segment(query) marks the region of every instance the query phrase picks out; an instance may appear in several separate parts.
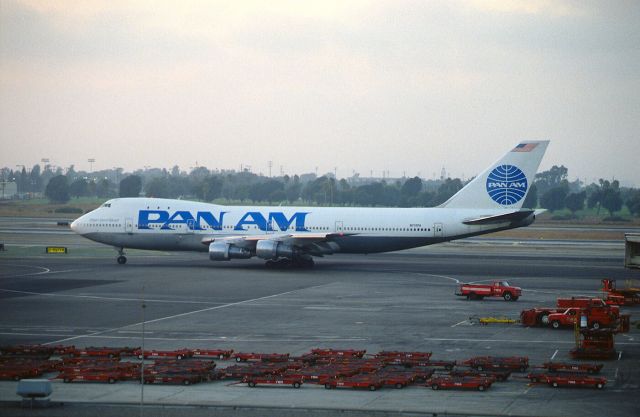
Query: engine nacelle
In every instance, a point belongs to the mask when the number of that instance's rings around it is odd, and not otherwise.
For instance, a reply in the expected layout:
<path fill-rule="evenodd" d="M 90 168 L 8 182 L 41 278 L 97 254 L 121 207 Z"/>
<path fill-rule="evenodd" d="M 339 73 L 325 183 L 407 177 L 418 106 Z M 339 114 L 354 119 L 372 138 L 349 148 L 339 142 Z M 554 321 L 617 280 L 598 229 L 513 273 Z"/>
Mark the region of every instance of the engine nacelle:
<path fill-rule="evenodd" d="M 229 260 L 233 258 L 246 259 L 251 258 L 252 254 L 250 250 L 246 248 L 239 247 L 223 241 L 209 243 L 209 256 L 210 260 L 216 261 L 220 261 Z"/>
<path fill-rule="evenodd" d="M 256 245 L 256 256 L 263 259 L 276 259 L 280 257 L 292 258 L 298 255 L 298 251 L 293 246 L 276 241 L 272 240 L 259 240 Z"/>

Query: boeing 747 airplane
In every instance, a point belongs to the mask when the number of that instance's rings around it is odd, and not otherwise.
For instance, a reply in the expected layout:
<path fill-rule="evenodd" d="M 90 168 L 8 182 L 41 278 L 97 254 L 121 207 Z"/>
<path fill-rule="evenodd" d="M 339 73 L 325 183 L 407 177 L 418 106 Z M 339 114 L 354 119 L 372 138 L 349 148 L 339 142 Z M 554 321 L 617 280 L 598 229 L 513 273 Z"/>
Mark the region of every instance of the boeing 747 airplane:
<path fill-rule="evenodd" d="M 225 206 L 199 202 L 152 198 L 118 198 L 107 201 L 100 207 L 76 219 L 70 226 L 73 231 L 89 239 L 115 247 L 118 252 L 117 262 L 124 265 L 127 260 L 124 253 L 125 248 L 173 251 L 208 251 L 210 260 L 219 261 L 256 257 L 266 260 L 268 266 L 278 265 L 313 266 L 313 258 L 338 253 L 370 253 L 402 250 L 530 225 L 535 220 L 536 210 L 521 208 L 549 142 L 545 141 L 526 141 L 520 143 L 440 206 L 431 208 L 282 207 Z"/>

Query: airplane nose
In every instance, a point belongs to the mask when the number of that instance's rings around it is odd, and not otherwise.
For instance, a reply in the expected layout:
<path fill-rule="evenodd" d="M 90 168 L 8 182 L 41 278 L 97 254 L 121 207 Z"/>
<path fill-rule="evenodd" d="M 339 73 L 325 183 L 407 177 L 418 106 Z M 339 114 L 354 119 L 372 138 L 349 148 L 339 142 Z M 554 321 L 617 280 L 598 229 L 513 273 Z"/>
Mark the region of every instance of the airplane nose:
<path fill-rule="evenodd" d="M 70 226 L 71 230 L 77 233 L 78 233 L 78 219 L 77 219 L 73 221 Z"/>

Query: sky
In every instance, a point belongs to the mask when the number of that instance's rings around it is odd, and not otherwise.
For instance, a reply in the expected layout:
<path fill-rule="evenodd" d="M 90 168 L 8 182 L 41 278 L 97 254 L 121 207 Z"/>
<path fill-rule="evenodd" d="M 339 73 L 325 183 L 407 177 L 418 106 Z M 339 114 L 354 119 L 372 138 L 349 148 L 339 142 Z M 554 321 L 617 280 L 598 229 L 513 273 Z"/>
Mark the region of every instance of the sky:
<path fill-rule="evenodd" d="M 622 184 L 640 186 L 640 1 L 548 1 L 480 0 L 458 1 L 349 0 L 182 1 L 0 0 L 0 166 L 33 165 L 47 157 L 53 165 L 89 170 L 88 158 L 95 158 L 92 169 L 159 167 L 234 169 L 250 166 L 253 172 L 268 174 L 271 160 L 272 173 L 337 172 L 338 177 L 375 175 L 439 177 L 443 166 L 450 176 L 468 178 L 479 173 L 521 140 L 551 140 L 541 170 L 562 164 L 569 168 L 569 178 L 590 182 L 603 178 L 618 178 Z"/>

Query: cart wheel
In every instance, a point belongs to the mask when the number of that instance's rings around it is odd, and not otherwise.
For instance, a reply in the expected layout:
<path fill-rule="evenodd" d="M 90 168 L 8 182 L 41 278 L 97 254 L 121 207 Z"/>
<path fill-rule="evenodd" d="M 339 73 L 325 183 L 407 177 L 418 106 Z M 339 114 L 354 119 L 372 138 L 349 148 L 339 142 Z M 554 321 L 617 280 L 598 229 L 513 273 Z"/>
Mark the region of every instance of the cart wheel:
<path fill-rule="evenodd" d="M 190 385 L 191 383 L 192 382 L 188 379 L 186 379 L 183 381 L 183 385 Z"/>
<path fill-rule="evenodd" d="M 560 327 L 560 322 L 556 320 L 555 320 L 551 322 L 551 327 L 555 329 L 559 329 Z"/>
<path fill-rule="evenodd" d="M 240 362 L 243 360 L 239 357 L 237 357 L 235 358 L 236 362 Z"/>
<path fill-rule="evenodd" d="M 438 384 L 434 384 L 431 386 L 433 390 L 438 390 L 440 388 Z"/>
<path fill-rule="evenodd" d="M 71 381 L 72 380 L 68 378 L 64 378 L 63 381 L 65 383 L 70 383 Z"/>
<path fill-rule="evenodd" d="M 378 388 L 374 385 L 370 385 L 369 388 L 370 391 L 374 391 Z"/>
<path fill-rule="evenodd" d="M 325 389 L 331 389 L 332 387 L 329 383 L 325 383 L 324 385 Z"/>
<path fill-rule="evenodd" d="M 507 301 L 511 301 L 513 297 L 511 293 L 509 292 L 505 292 L 503 296 L 504 300 Z"/>
<path fill-rule="evenodd" d="M 180 354 L 179 354 L 176 356 L 177 360 L 180 360 L 184 357 Z"/>
<path fill-rule="evenodd" d="M 483 371 L 484 369 L 482 365 L 479 366 L 478 365 L 476 369 L 479 371 Z"/>
<path fill-rule="evenodd" d="M 401 389 L 405 386 L 401 383 L 396 383 L 395 386 L 396 389 Z"/>
<path fill-rule="evenodd" d="M 254 387 L 256 386 L 256 383 L 252 381 L 249 381 L 248 384 L 248 386 L 253 388 Z"/>
<path fill-rule="evenodd" d="M 521 366 L 520 368 L 520 372 L 524 372 L 526 371 L 526 367 L 525 366 Z"/>
<path fill-rule="evenodd" d="M 224 354 L 220 354 L 219 356 L 219 360 L 224 360 Z"/>
<path fill-rule="evenodd" d="M 596 384 L 596 388 L 598 389 L 602 389 L 604 386 L 604 384 L 600 382 Z"/>
<path fill-rule="evenodd" d="M 141 354 L 139 354 L 138 357 L 138 359 L 143 359 L 143 355 Z"/>
<path fill-rule="evenodd" d="M 13 375 L 13 379 L 14 381 L 18 381 L 20 380 L 20 376 L 19 375 L 15 375 L 14 377 Z"/>
<path fill-rule="evenodd" d="M 111 384 L 115 383 L 117 381 L 113 378 L 111 376 L 108 380 L 108 383 Z"/>
<path fill-rule="evenodd" d="M 555 388 L 559 387 L 559 384 L 558 383 L 554 381 L 553 383 L 552 381 L 552 386 Z"/>
<path fill-rule="evenodd" d="M 549 324 L 548 313 L 544 313 L 540 316 L 539 321 L 540 319 L 540 324 L 544 325 L 548 325 Z"/>
<path fill-rule="evenodd" d="M 483 385 L 479 385 L 477 389 L 479 390 L 477 391 L 483 391 L 487 388 Z"/>
<path fill-rule="evenodd" d="M 592 327 L 595 331 L 596 330 L 600 329 L 601 326 L 599 322 L 595 321 L 596 322 L 593 322 Z"/>
<path fill-rule="evenodd" d="M 296 388 L 300 388 L 301 384 L 300 383 L 296 381 L 296 382 L 293 383 L 293 387 Z"/>
<path fill-rule="evenodd" d="M 108 355 L 108 359 L 109 357 L 110 359 L 114 357 L 113 353 L 109 353 Z"/>

